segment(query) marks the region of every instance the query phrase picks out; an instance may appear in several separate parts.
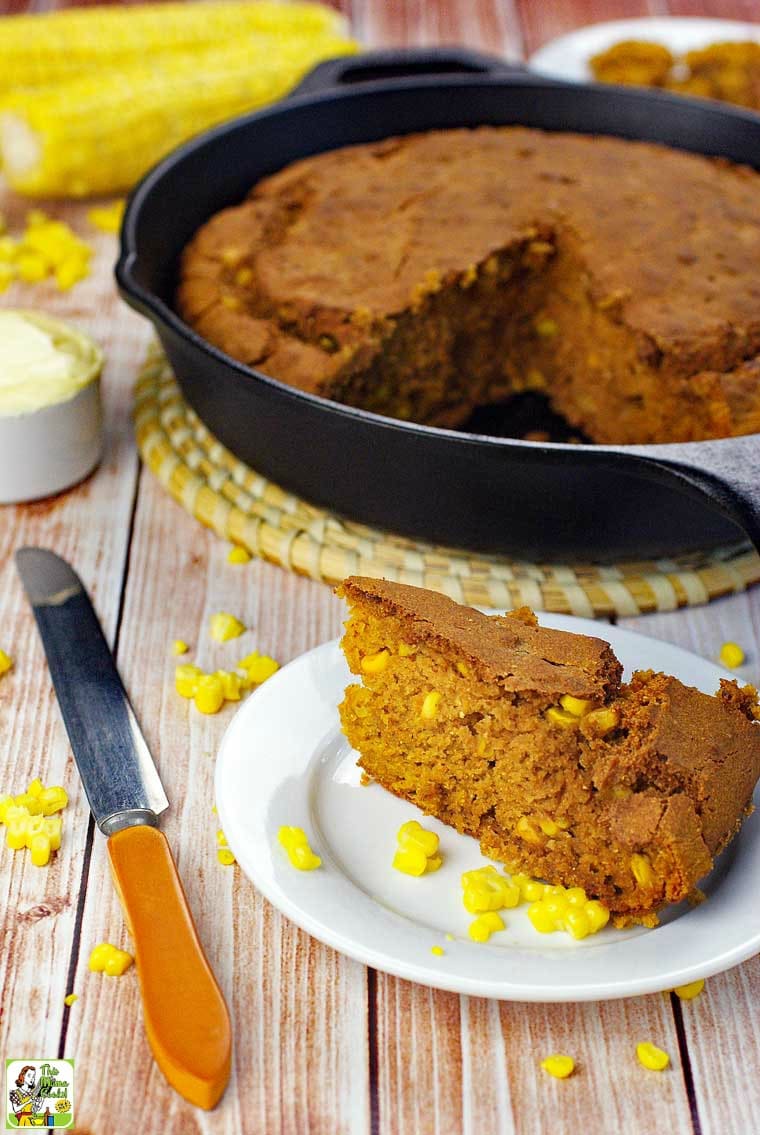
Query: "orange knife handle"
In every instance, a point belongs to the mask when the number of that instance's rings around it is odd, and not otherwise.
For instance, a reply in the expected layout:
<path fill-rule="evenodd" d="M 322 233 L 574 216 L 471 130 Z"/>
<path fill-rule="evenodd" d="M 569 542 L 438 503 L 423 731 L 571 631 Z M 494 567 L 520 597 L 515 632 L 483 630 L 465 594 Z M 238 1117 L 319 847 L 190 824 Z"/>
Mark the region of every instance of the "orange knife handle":
<path fill-rule="evenodd" d="M 231 1062 L 231 1025 L 226 1003 L 201 946 L 187 901 L 166 837 L 157 828 L 143 825 L 121 829 L 107 839 L 113 877 L 134 942 L 147 1036 L 155 1059 L 172 1087 L 192 1104 L 209 1110 L 219 1101 L 229 1079 Z"/>

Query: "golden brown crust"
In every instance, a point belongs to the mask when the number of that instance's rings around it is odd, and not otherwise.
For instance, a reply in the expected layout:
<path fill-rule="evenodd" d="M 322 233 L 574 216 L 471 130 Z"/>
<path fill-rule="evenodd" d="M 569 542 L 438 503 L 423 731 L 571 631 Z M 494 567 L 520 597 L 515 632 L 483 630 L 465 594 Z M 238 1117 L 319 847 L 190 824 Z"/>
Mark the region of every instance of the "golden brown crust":
<path fill-rule="evenodd" d="M 222 212 L 201 228 L 184 253 L 178 303 L 186 319 L 223 350 L 292 386 L 377 409 L 368 386 L 379 385 L 379 361 L 408 350 L 426 325 L 434 332 L 414 375 L 390 360 L 413 394 L 408 407 L 388 401 L 388 413 L 450 424 L 458 418 L 440 391 L 423 399 L 414 389 L 423 371 L 445 386 L 461 380 L 455 362 L 459 326 L 470 344 L 466 363 L 475 384 L 474 401 L 493 398 L 530 382 L 535 368 L 560 409 L 597 441 L 625 441 L 718 436 L 754 429 L 760 404 L 753 361 L 760 350 L 760 321 L 756 281 L 760 239 L 760 183 L 754 170 L 651 144 L 511 127 L 433 132 L 323 154 L 298 162 L 255 186 L 247 202 Z M 487 311 L 497 295 L 511 312 L 524 307 L 528 325 L 514 330 L 528 358 L 521 375 L 485 373 L 500 347 L 519 357 L 514 342 L 499 343 L 492 328 L 480 348 L 477 329 L 461 314 L 468 303 Z M 534 340 L 531 318 L 551 305 L 560 332 L 554 344 Z M 596 398 L 606 414 L 584 411 L 583 396 L 573 389 L 573 368 L 584 371 L 586 398 Z M 653 407 L 651 428 L 634 413 L 637 396 Z M 454 388 L 451 400 L 468 410 L 467 393 Z M 656 408 L 664 391 L 672 402 L 658 418 Z M 414 335 L 405 335 L 405 320 L 415 320 Z M 569 358 L 554 355 L 563 342 Z"/>

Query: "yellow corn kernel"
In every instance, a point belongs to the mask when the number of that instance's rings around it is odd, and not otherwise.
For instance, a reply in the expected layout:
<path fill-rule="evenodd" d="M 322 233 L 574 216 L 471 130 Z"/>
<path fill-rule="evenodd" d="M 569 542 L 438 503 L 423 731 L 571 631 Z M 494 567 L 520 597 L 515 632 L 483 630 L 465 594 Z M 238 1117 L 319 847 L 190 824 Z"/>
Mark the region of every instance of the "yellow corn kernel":
<path fill-rule="evenodd" d="M 425 874 L 435 873 L 442 865 L 443 861 L 442 856 L 438 855 L 427 858 L 425 870 Z"/>
<path fill-rule="evenodd" d="M 215 674 L 205 674 L 199 679 L 194 698 L 194 703 L 199 712 L 209 715 L 216 714 L 221 708 L 224 703 L 224 689 L 221 679 Z"/>
<path fill-rule="evenodd" d="M 90 224 L 101 231 L 107 233 L 118 233 L 122 222 L 126 203 L 124 199 L 118 199 L 106 206 L 91 208 L 87 213 L 87 218 Z"/>
<path fill-rule="evenodd" d="M 553 706 L 546 710 L 545 716 L 550 722 L 563 728 L 570 728 L 577 725 L 579 718 L 574 714 L 562 708 Z"/>
<path fill-rule="evenodd" d="M 595 703 L 591 700 L 577 698 L 571 695 L 563 695 L 560 699 L 560 706 L 566 711 L 576 717 L 582 717 L 593 709 Z"/>
<path fill-rule="evenodd" d="M 589 900 L 585 905 L 584 910 L 590 926 L 590 933 L 594 934 L 606 926 L 610 918 L 610 911 L 597 900 Z"/>
<path fill-rule="evenodd" d="M 532 925 L 538 932 L 546 934 L 555 932 L 558 928 L 557 923 L 550 911 L 542 901 L 535 901 L 529 907 L 527 913 Z"/>
<path fill-rule="evenodd" d="M 444 951 L 442 947 L 437 945 L 431 946 L 431 953 L 436 956 L 444 956 Z"/>
<path fill-rule="evenodd" d="M 491 865 L 463 873 L 461 879 L 463 890 L 463 904 L 469 913 L 477 914 L 500 910 L 506 907 L 512 908 L 518 905 L 520 900 L 520 889 L 513 881 L 499 874 Z"/>
<path fill-rule="evenodd" d="M 397 840 L 401 849 L 411 848 L 420 849 L 427 858 L 436 855 L 439 845 L 439 838 L 437 834 L 424 828 L 418 821 L 412 820 L 401 825 L 397 835 Z"/>
<path fill-rule="evenodd" d="M 73 992 L 65 996 L 64 1000 L 64 1004 L 70 1008 L 78 999 L 78 995 Z"/>
<path fill-rule="evenodd" d="M 565 916 L 563 921 L 565 930 L 575 939 L 579 940 L 588 936 L 591 932 L 591 928 L 590 921 L 583 909 L 571 909 Z"/>
<path fill-rule="evenodd" d="M 43 821 L 43 825 L 42 829 L 49 839 L 51 852 L 59 850 L 61 844 L 62 830 L 62 821 L 61 817 L 46 817 Z"/>
<path fill-rule="evenodd" d="M 388 664 L 390 653 L 385 647 L 379 651 L 373 654 L 367 655 L 361 660 L 361 670 L 367 674 L 376 674 L 385 670 Z"/>
<path fill-rule="evenodd" d="M 39 778 L 35 778 L 29 785 L 27 791 L 30 794 L 34 796 L 39 796 L 42 792 L 44 787 L 42 782 Z"/>
<path fill-rule="evenodd" d="M 218 612 L 210 617 L 210 633 L 212 638 L 217 642 L 222 643 L 233 639 L 243 634 L 246 628 L 243 623 L 233 615 L 227 612 Z"/>
<path fill-rule="evenodd" d="M 0 824 L 5 824 L 6 820 L 7 809 L 10 807 L 15 807 L 15 798 L 9 794 L 0 795 Z"/>
<path fill-rule="evenodd" d="M 307 835 L 301 828 L 290 826 L 282 826 L 278 832 L 278 840 L 288 854 L 291 865 L 300 870 L 313 870 L 321 865 L 321 858 L 313 853 L 309 845 Z"/>
<path fill-rule="evenodd" d="M 89 262 L 80 256 L 71 256 L 56 268 L 55 273 L 56 282 L 60 291 L 67 291 L 77 283 L 89 275 Z"/>
<path fill-rule="evenodd" d="M 432 720 L 437 714 L 438 708 L 442 695 L 439 691 L 430 691 L 424 698 L 420 712 L 420 716 L 426 720 Z"/>
<path fill-rule="evenodd" d="M 543 897 L 546 890 L 546 885 L 521 874 L 516 874 L 512 876 L 512 882 L 519 887 L 523 901 L 531 902 L 535 902 L 539 900 Z"/>
<path fill-rule="evenodd" d="M 19 795 L 15 797 L 15 802 L 17 806 L 26 808 L 30 816 L 41 815 L 43 811 L 43 805 L 39 797 L 28 792 Z"/>
<path fill-rule="evenodd" d="M 561 833 L 568 830 L 569 826 L 569 821 L 563 818 L 559 818 L 555 820 L 547 818 L 539 821 L 539 826 L 544 834 L 551 838 L 555 837 Z"/>
<path fill-rule="evenodd" d="M 254 651 L 238 662 L 237 667 L 245 671 L 247 680 L 250 684 L 257 685 L 261 684 L 273 675 L 279 668 L 279 664 L 272 658 Z"/>
<path fill-rule="evenodd" d="M 43 830 L 32 835 L 28 842 L 32 863 L 36 866 L 45 866 L 49 862 L 51 850 L 51 846 L 50 839 Z"/>
<path fill-rule="evenodd" d="M 91 952 L 88 963 L 89 969 L 94 972 L 103 972 L 110 976 L 121 976 L 132 964 L 134 960 L 131 954 L 108 943 L 99 943 Z"/>
<path fill-rule="evenodd" d="M 479 942 L 484 942 L 488 941 L 492 933 L 505 929 L 505 923 L 497 913 L 493 912 L 489 912 L 480 915 L 472 921 L 468 929 L 469 937 L 473 940 Z"/>
<path fill-rule="evenodd" d="M 6 821 L 6 846 L 10 849 L 16 851 L 25 847 L 27 840 L 27 829 L 29 818 L 28 814 L 24 817 L 15 817 Z"/>
<path fill-rule="evenodd" d="M 0 260 L 0 293 L 5 292 L 16 277 L 16 272 L 13 266 Z"/>
<path fill-rule="evenodd" d="M 462 676 L 466 678 L 470 676 L 470 670 L 467 664 L 463 661 L 460 660 L 456 662 L 456 669 Z"/>
<path fill-rule="evenodd" d="M 68 794 L 64 787 L 59 785 L 52 785 L 42 789 L 37 798 L 41 806 L 43 816 L 50 816 L 59 811 L 62 811 L 68 804 Z"/>
<path fill-rule="evenodd" d="M 252 557 L 249 551 L 240 545 L 236 545 L 231 548 L 227 556 L 227 562 L 231 564 L 245 564 L 250 562 Z"/>
<path fill-rule="evenodd" d="M 574 1070 L 575 1066 L 575 1061 L 571 1056 L 563 1054 L 554 1054 L 541 1061 L 541 1066 L 547 1073 L 556 1078 L 560 1079 L 564 1079 L 570 1076 Z"/>
<path fill-rule="evenodd" d="M 590 711 L 584 718 L 584 729 L 591 732 L 594 736 L 601 737 L 615 729 L 619 724 L 619 712 L 613 707 L 607 707 Z"/>
<path fill-rule="evenodd" d="M 584 908 L 587 901 L 586 893 L 583 888 L 577 887 L 572 887 L 565 890 L 565 896 L 569 906 L 579 909 Z"/>
<path fill-rule="evenodd" d="M 719 661 L 725 666 L 729 668 L 735 668 L 741 666 L 745 660 L 745 655 L 743 649 L 737 643 L 729 641 L 723 644 L 720 650 Z"/>
<path fill-rule="evenodd" d="M 175 656 L 180 656 L 188 652 L 190 646 L 183 639 L 175 639 L 172 644 L 172 654 Z"/>
<path fill-rule="evenodd" d="M 701 993 L 704 988 L 705 982 L 703 978 L 696 981 L 674 988 L 673 992 L 682 1000 L 691 1000 L 695 998 Z"/>
<path fill-rule="evenodd" d="M 45 279 L 48 274 L 48 267 L 44 258 L 36 252 L 22 250 L 16 259 L 16 266 L 18 277 L 25 283 L 37 283 Z"/>
<path fill-rule="evenodd" d="M 398 653 L 400 657 L 409 657 L 415 654 L 417 650 L 417 646 L 414 644 L 409 644 L 404 642 L 400 642 L 398 648 Z"/>
<path fill-rule="evenodd" d="M 243 681 L 238 673 L 229 671 L 217 670 L 216 675 L 222 683 L 223 695 L 225 700 L 230 701 L 237 701 L 241 700 L 241 692 Z"/>
<path fill-rule="evenodd" d="M 636 1051 L 637 1057 L 639 1061 L 645 1068 L 656 1071 L 661 1071 L 668 1067 L 670 1060 L 668 1053 L 649 1042 L 642 1042 L 637 1044 Z"/>
<path fill-rule="evenodd" d="M 200 680 L 204 675 L 202 670 L 197 665 L 182 664 L 176 667 L 175 674 L 175 688 L 178 694 L 183 697 L 191 700 L 196 694 Z"/>
<path fill-rule="evenodd" d="M 522 816 L 518 821 L 516 827 L 517 834 L 525 841 L 534 845 L 539 845 L 543 843 L 542 835 L 536 829 L 532 821 L 526 816 Z"/>
<path fill-rule="evenodd" d="M 564 894 L 548 894 L 540 901 L 546 912 L 553 919 L 555 923 L 562 923 L 569 910 L 569 906 L 566 898 Z"/>
<path fill-rule="evenodd" d="M 558 326 L 555 320 L 548 317 L 539 317 L 534 320 L 534 330 L 539 337 L 549 339 L 554 337 L 558 331 Z"/>
<path fill-rule="evenodd" d="M 630 865 L 634 877 L 639 885 L 643 887 L 650 887 L 654 880 L 654 875 L 649 858 L 643 854 L 636 853 L 631 856 Z"/>
<path fill-rule="evenodd" d="M 228 866 L 233 865 L 236 861 L 233 852 L 227 847 L 217 849 L 217 857 L 219 862 L 223 865 Z"/>
<path fill-rule="evenodd" d="M 402 873 L 419 877 L 426 873 L 428 858 L 421 849 L 409 847 L 411 848 L 401 849 L 397 850 L 392 861 L 392 867 Z"/>

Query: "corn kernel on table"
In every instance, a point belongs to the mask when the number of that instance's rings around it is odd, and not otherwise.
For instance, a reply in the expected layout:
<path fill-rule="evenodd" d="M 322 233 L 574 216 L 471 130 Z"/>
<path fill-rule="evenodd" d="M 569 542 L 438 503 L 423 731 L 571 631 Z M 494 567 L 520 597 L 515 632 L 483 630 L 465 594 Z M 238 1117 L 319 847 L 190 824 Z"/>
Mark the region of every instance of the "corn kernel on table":
<path fill-rule="evenodd" d="M 235 706 L 204 716 L 174 692 L 174 639 L 198 645 L 202 665 L 210 614 L 229 610 L 254 629 L 255 648 L 284 662 L 339 633 L 343 608 L 328 588 L 263 562 L 228 563 L 228 549 L 171 501 L 137 460 L 130 419 L 131 388 L 150 338 L 150 327 L 120 303 L 111 280 L 116 238 L 91 228 L 86 206 L 61 201 L 47 207 L 96 247 L 90 276 L 63 293 L 51 283 L 15 283 L 0 296 L 0 307 L 37 307 L 82 325 L 105 348 L 106 453 L 97 474 L 59 498 L 0 510 L 0 646 L 14 658 L 14 668 L 0 679 L 0 792 L 23 792 L 34 778 L 69 789 L 62 846 L 48 867 L 35 867 L 27 855 L 0 848 L 3 921 L 1 1051 L 8 1058 L 76 1058 L 76 1131 L 89 1135 L 208 1132 L 217 1135 L 434 1135 L 533 1133 L 751 1135 L 760 1129 L 760 957 L 710 981 L 693 1001 L 662 995 L 595 1004 L 542 1006 L 492 1002 L 430 990 L 364 968 L 309 938 L 271 908 L 239 872 L 217 855 L 216 817 L 212 814 L 214 755 Z M 195 1111 L 170 1090 L 151 1058 L 142 1030 L 135 967 L 117 980 L 88 970 L 88 956 L 98 942 L 131 947 L 108 870 L 105 841 L 93 830 L 30 612 L 12 564 L 12 551 L 25 543 L 49 546 L 73 562 L 93 596 L 172 804 L 164 822 L 202 939 L 231 1007 L 235 1036 L 232 1080 L 221 1104 L 210 1114 Z M 459 42 L 519 58 L 553 37 L 595 20 L 656 14 L 705 15 L 760 20 L 760 0 L 536 0 L 343 0 L 342 6 L 362 42 L 379 46 Z M 760 589 L 697 608 L 628 620 L 635 629 L 716 658 L 723 642 L 736 641 L 747 655 L 737 674 L 756 683 L 760 677 Z M 29 201 L 0 191 L 0 208 L 13 232 L 22 229 Z M 654 1045 L 671 1056 L 665 1072 L 637 1060 L 637 1045 Z M 58 6 L 3 0 L 3 14 Z M 576 1067 L 568 1079 L 566 1063 L 547 1060 L 559 1054 L 572 1055 Z"/>

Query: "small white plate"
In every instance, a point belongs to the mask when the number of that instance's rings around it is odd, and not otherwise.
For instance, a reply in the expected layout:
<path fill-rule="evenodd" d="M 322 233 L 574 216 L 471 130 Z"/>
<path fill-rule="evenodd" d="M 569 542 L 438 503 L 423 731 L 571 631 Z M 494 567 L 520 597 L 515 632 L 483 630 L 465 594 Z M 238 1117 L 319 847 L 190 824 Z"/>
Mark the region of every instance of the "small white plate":
<path fill-rule="evenodd" d="M 589 25 L 547 42 L 530 57 L 528 64 L 532 70 L 558 78 L 576 81 L 587 81 L 593 78 L 587 62 L 592 56 L 623 40 L 632 39 L 657 42 L 668 48 L 676 55 L 723 41 L 760 41 L 760 24 L 729 20 L 683 17 L 663 17 L 619 20 Z"/>
<path fill-rule="evenodd" d="M 756 900 L 756 881 L 760 875 L 760 820 L 753 816 L 702 886 L 710 899 L 693 909 L 684 904 L 667 910 L 658 929 L 605 930 L 578 943 L 562 932 L 541 936 L 528 922 L 525 906 L 504 912 L 507 928 L 480 945 L 466 937 L 470 917 L 461 905 L 461 872 L 486 863 L 475 841 L 432 819 L 375 785 L 361 786 L 355 754 L 340 730 L 337 708 L 351 676 L 336 641 L 312 650 L 284 667 L 241 706 L 224 736 L 216 767 L 216 797 L 220 822 L 241 869 L 276 907 L 313 936 L 369 966 L 421 983 L 466 994 L 527 1001 L 574 1001 L 612 998 L 662 990 L 725 970 L 760 951 L 760 905 Z M 605 637 L 627 669 L 660 668 L 712 694 L 726 672 L 684 650 L 611 626 L 559 615 L 540 615 L 542 625 Z M 399 825 L 415 816 L 440 835 L 444 864 L 438 872 L 417 879 L 391 869 Z M 280 825 L 304 827 L 323 863 L 320 869 L 304 873 L 292 868 L 276 839 Z M 444 948 L 444 956 L 431 955 L 433 944 Z"/>

